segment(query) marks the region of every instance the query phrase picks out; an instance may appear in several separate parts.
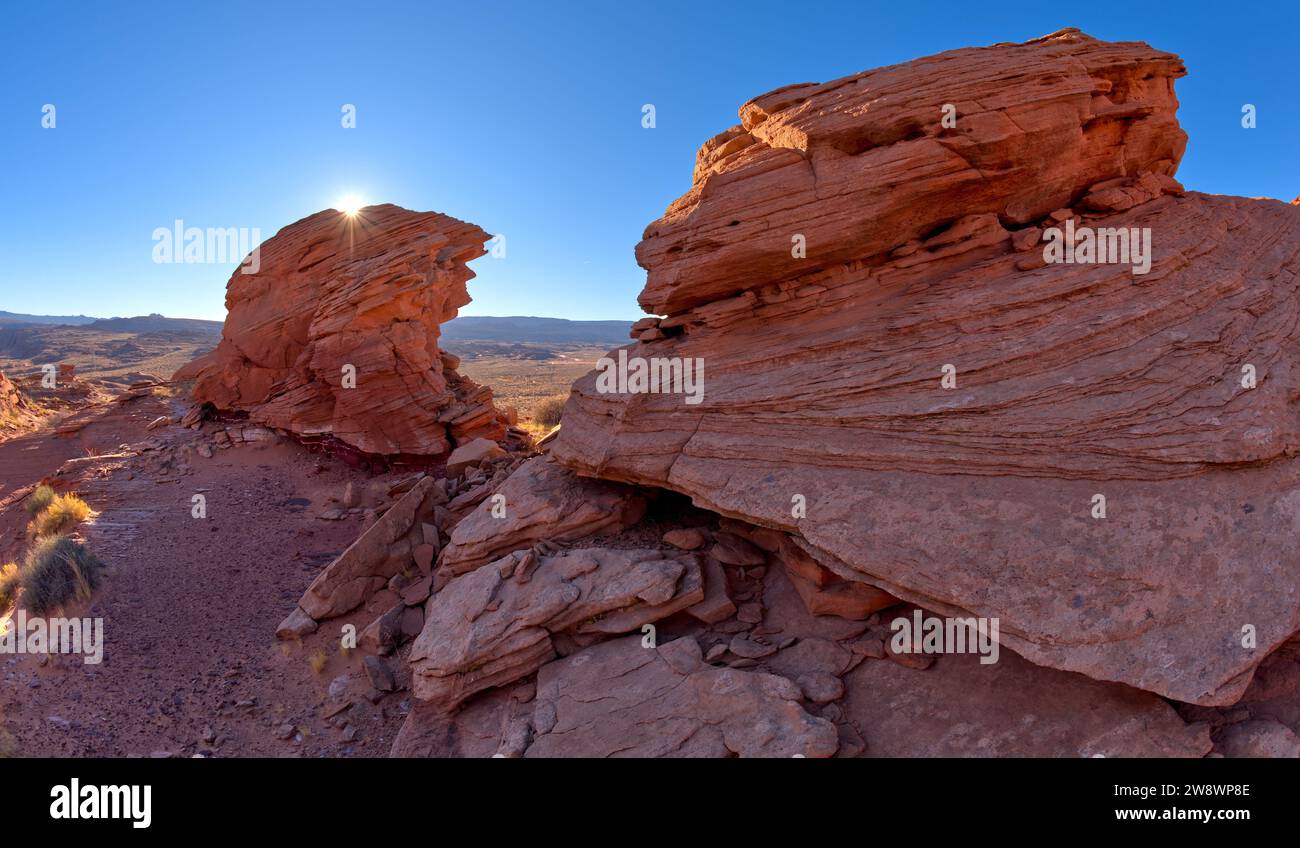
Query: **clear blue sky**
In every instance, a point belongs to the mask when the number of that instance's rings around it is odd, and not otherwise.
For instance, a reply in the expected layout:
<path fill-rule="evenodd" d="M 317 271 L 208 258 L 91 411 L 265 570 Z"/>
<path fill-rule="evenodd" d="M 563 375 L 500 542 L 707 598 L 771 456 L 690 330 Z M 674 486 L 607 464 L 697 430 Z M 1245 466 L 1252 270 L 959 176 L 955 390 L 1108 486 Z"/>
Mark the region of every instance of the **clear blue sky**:
<path fill-rule="evenodd" d="M 353 191 L 369 200 L 450 213 L 507 236 L 507 258 L 476 260 L 468 314 L 525 314 L 588 319 L 635 318 L 644 274 L 632 257 L 642 229 L 689 186 L 694 153 L 702 141 L 736 122 L 736 109 L 745 99 L 785 84 L 828 79 L 948 49 L 1032 38 L 1069 25 L 1106 39 L 1145 41 L 1183 56 L 1190 74 L 1178 83 L 1181 121 L 1192 138 L 1179 176 L 1190 189 L 1289 199 L 1300 194 L 1295 49 L 1300 20 L 1296 3 L 1175 3 L 1015 4 L 830 2 L 396 3 L 368 2 L 7 3 L 0 18 L 0 311 L 108 316 L 150 313 L 220 319 L 230 266 L 153 264 L 151 233 L 181 217 L 189 226 L 260 227 L 263 237 Z M 1242 103 L 1258 106 L 1258 129 L 1240 128 Z M 57 129 L 41 129 L 41 108 L 49 102 L 57 107 Z M 357 105 L 357 129 L 340 128 L 340 107 Z M 641 128 L 641 106 L 656 105 L 657 128 Z"/>

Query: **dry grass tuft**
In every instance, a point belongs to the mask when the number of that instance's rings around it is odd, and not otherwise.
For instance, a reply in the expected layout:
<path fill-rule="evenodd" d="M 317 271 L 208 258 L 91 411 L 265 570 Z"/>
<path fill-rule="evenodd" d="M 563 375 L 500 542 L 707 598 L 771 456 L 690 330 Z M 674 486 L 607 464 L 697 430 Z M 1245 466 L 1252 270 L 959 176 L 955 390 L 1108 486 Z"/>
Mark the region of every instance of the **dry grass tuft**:
<path fill-rule="evenodd" d="M 44 538 L 60 535 L 70 531 L 94 514 L 88 504 L 74 493 L 56 495 L 43 510 L 38 513 L 28 527 L 29 536 L 36 538 Z"/>
<path fill-rule="evenodd" d="M 6 610 L 14 601 L 20 578 L 19 569 L 17 563 L 9 563 L 0 568 L 0 612 Z"/>
<path fill-rule="evenodd" d="M 24 508 L 28 512 L 29 516 L 34 516 L 46 509 L 54 499 L 56 494 L 50 486 L 41 484 L 28 496 L 24 504 Z"/>
<path fill-rule="evenodd" d="M 23 566 L 18 570 L 24 608 L 40 617 L 77 601 L 88 599 L 101 582 L 104 564 L 79 542 L 67 537 L 45 538 L 29 550 Z"/>

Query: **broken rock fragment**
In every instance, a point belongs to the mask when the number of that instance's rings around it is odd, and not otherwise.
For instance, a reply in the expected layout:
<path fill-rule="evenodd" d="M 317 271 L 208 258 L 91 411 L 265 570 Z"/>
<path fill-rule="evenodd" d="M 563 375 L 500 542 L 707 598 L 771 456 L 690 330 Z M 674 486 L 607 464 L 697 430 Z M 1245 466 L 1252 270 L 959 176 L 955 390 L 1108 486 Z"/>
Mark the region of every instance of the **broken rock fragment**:
<path fill-rule="evenodd" d="M 557 655 L 552 637 L 558 633 L 595 634 L 625 633 L 697 603 L 705 598 L 698 557 L 692 554 L 668 555 L 658 550 L 622 550 L 583 548 L 543 557 L 531 551 L 514 553 L 454 579 L 432 597 L 427 605 L 423 631 L 412 646 L 410 656 L 416 697 L 448 710 L 478 691 L 520 679 Z"/>
<path fill-rule="evenodd" d="M 438 567 L 450 575 L 464 574 L 504 554 L 527 547 L 544 540 L 566 541 L 580 539 L 606 532 L 616 532 L 638 521 L 645 512 L 645 499 L 628 486 L 581 477 L 543 455 L 522 463 L 493 494 L 501 496 L 484 501 L 456 526 L 447 545 L 439 556 Z"/>
<path fill-rule="evenodd" d="M 533 722 L 535 738 L 524 754 L 529 757 L 830 757 L 839 747 L 834 724 L 809 714 L 803 707 L 801 689 L 786 678 L 770 674 L 706 665 L 695 638 L 684 637 L 654 648 L 643 647 L 638 635 L 599 644 L 544 666 L 539 673 Z"/>

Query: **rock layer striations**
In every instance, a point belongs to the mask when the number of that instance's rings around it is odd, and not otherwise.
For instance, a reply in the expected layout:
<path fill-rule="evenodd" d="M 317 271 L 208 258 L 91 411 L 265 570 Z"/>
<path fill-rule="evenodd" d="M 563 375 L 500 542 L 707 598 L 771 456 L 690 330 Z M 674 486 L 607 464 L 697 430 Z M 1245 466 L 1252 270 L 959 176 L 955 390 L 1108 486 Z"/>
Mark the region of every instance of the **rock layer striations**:
<path fill-rule="evenodd" d="M 177 378 L 195 380 L 194 399 L 221 409 L 247 412 L 254 420 L 304 436 L 331 436 L 365 453 L 435 455 L 477 437 L 501 439 L 507 423 L 492 405 L 491 392 L 456 373 L 457 358 L 438 349 L 439 326 L 470 301 L 465 284 L 475 275 L 465 263 L 485 254 L 486 231 L 441 213 L 418 213 L 387 204 L 363 208 L 354 217 L 329 209 L 292 224 L 261 245 L 255 257 L 231 276 L 226 301 L 228 313 L 219 347 L 178 372 Z"/>
<path fill-rule="evenodd" d="M 1174 80 L 1185 73 L 1180 59 L 1140 43 L 1107 43 L 1070 29 L 1030 42 L 951 52 L 822 84 L 786 87 L 742 105 L 740 124 L 703 145 L 691 189 L 647 229 L 636 256 L 649 273 L 640 303 L 662 318 L 647 320 L 628 356 L 704 362 L 703 402 L 689 405 L 681 393 L 609 393 L 596 372 L 576 382 L 552 456 L 582 474 L 684 492 L 708 510 L 786 533 L 824 568 L 938 612 L 1000 618 L 1003 642 L 1035 663 L 1125 683 L 1182 701 L 1221 705 L 1239 698 L 1259 661 L 1300 627 L 1300 566 L 1291 544 L 1300 528 L 1300 358 L 1300 208 L 1279 202 L 1185 193 L 1173 177 L 1186 140 L 1175 116 Z M 1151 261 L 1050 263 L 1042 240 L 1063 229 L 1150 234 Z"/>

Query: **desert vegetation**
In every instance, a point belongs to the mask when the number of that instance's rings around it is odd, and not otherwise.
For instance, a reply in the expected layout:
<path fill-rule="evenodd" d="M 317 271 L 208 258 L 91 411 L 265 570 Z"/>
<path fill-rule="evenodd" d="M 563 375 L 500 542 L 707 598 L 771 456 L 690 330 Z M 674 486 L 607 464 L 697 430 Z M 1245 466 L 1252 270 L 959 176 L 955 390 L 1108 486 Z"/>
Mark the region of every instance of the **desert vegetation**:
<path fill-rule="evenodd" d="M 44 539 L 31 548 L 22 567 L 17 572 L 24 608 L 37 615 L 45 615 L 75 602 L 88 599 L 100 585 L 104 564 L 80 542 L 69 537 L 61 536 Z"/>
<path fill-rule="evenodd" d="M 104 565 L 78 540 L 68 535 L 82 523 L 95 515 L 87 502 L 75 493 L 58 494 L 49 485 L 41 484 L 29 495 L 23 507 L 31 518 L 27 528 L 29 545 L 22 564 L 11 562 L 0 567 L 0 612 L 18 603 L 33 614 L 42 615 L 88 597 L 99 586 Z"/>
<path fill-rule="evenodd" d="M 74 493 L 55 495 L 51 491 L 48 497 L 42 496 L 43 505 L 32 511 L 34 516 L 28 527 L 29 537 L 37 539 L 60 535 L 68 532 L 93 515 L 93 511 L 85 501 Z M 49 490 L 44 486 L 40 488 Z"/>

